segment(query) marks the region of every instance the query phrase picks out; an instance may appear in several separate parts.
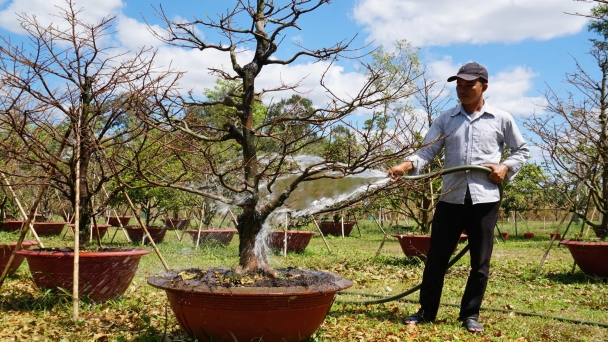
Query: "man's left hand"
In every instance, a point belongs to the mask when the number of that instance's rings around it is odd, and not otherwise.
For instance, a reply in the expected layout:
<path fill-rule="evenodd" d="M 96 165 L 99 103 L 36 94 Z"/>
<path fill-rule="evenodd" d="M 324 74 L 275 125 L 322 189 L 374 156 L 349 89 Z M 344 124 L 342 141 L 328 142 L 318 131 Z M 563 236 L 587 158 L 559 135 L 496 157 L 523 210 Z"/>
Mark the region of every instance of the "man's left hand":
<path fill-rule="evenodd" d="M 505 178 L 509 169 L 506 165 L 502 164 L 481 164 L 481 166 L 487 167 L 491 169 L 493 171 L 489 174 L 488 178 L 494 183 L 499 184 L 504 181 Z"/>

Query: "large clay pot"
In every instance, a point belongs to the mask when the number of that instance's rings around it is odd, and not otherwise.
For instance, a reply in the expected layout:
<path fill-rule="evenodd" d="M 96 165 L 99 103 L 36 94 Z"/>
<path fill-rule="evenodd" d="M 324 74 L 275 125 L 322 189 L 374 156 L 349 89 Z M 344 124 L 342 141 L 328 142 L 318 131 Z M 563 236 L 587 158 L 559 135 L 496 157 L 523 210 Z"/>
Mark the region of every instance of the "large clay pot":
<path fill-rule="evenodd" d="M 608 242 L 594 242 L 567 240 L 563 240 L 559 243 L 567 246 L 575 262 L 584 273 L 588 275 L 603 278 L 608 278 Z"/>
<path fill-rule="evenodd" d="M 397 238 L 403 251 L 406 256 L 411 257 L 419 257 L 421 260 L 426 261 L 426 257 L 430 248 L 431 237 L 427 235 L 416 235 L 396 234 L 392 234 L 392 236 Z M 468 235 L 461 233 L 459 242 L 468 239 Z"/>
<path fill-rule="evenodd" d="M 2 226 L 0 228 L 3 231 L 19 231 L 25 221 L 13 220 L 6 220 Z"/>
<path fill-rule="evenodd" d="M 13 251 L 16 247 L 17 243 L 15 241 L 10 243 L 0 243 L 0 273 L 3 271 Z M 16 254 L 10 267 L 8 273 L 10 275 L 14 274 L 16 270 L 20 267 L 24 259 L 23 255 Z M 27 249 L 33 245 L 39 244 L 33 240 L 22 241 L 22 249 Z"/>
<path fill-rule="evenodd" d="M 183 281 L 184 286 L 178 286 L 179 282 L 172 281 L 181 271 L 175 271 L 149 278 L 147 284 L 165 290 L 171 307 L 181 328 L 201 341 L 245 341 L 286 342 L 307 340 L 322 323 L 334 300 L 336 292 L 352 286 L 352 282 L 334 274 L 315 271 L 302 271 L 310 275 L 327 277 L 330 285 L 324 289 L 317 289 L 313 286 L 273 287 L 234 287 L 190 285 L 189 281 Z"/>
<path fill-rule="evenodd" d="M 182 230 L 188 227 L 192 219 L 188 218 L 166 218 L 168 219 L 163 219 L 160 221 L 164 222 L 167 227 L 173 229 L 178 229 Z"/>
<path fill-rule="evenodd" d="M 128 225 L 130 220 L 133 216 L 121 216 L 115 217 L 117 216 L 110 216 L 112 217 L 108 217 L 107 222 L 110 226 L 115 227 L 120 227 L 122 223 L 123 227 Z"/>
<path fill-rule="evenodd" d="M 56 235 L 61 234 L 67 222 L 31 222 L 36 232 L 39 236 L 43 236 Z"/>
<path fill-rule="evenodd" d="M 524 233 L 523 235 L 524 239 L 530 239 L 534 238 L 534 233 L 528 232 L 529 233 Z"/>
<path fill-rule="evenodd" d="M 232 240 L 234 235 L 238 231 L 235 229 L 209 229 L 205 230 L 200 230 L 200 244 L 211 243 L 219 243 L 225 246 L 229 245 Z M 185 231 L 191 235 L 192 241 L 196 244 L 197 239 L 199 235 L 199 231 L 197 230 L 189 229 Z"/>
<path fill-rule="evenodd" d="M 422 260 L 426 260 L 426 256 L 430 247 L 430 236 L 426 235 L 414 235 L 396 234 L 392 234 L 392 236 L 397 238 L 403 251 L 406 256 L 411 257 L 418 257 Z"/>
<path fill-rule="evenodd" d="M 109 227 L 112 227 L 108 224 L 98 224 L 97 227 L 99 234 L 100 239 L 104 239 L 103 238 L 106 234 Z M 68 225 L 74 232 L 74 224 L 68 224 Z M 96 238 L 95 231 L 93 231 L 93 236 L 92 234 L 94 241 Z M 91 224 L 91 229 L 95 229 L 94 228 Z"/>
<path fill-rule="evenodd" d="M 342 236 L 342 222 L 325 222 L 320 222 L 319 227 L 322 233 L 325 235 Z M 344 236 L 349 236 L 354 226 L 355 222 L 348 222 L 344 221 Z"/>
<path fill-rule="evenodd" d="M 286 230 L 288 231 L 277 230 L 269 232 L 267 239 L 268 247 L 272 249 L 278 249 L 283 250 L 284 246 L 285 238 L 285 231 L 287 234 L 287 252 L 296 252 L 298 253 L 303 252 L 308 245 L 312 237 L 317 232 L 308 231 Z"/>
<path fill-rule="evenodd" d="M 145 249 L 129 248 L 129 249 L 92 252 L 83 251 L 79 253 L 79 296 L 86 296 L 95 301 L 102 301 L 119 298 L 127 289 L 134 278 L 141 256 L 151 252 Z M 30 271 L 35 283 L 39 289 L 50 289 L 56 291 L 61 288 L 71 294 L 73 287 L 73 271 L 74 253 L 66 251 L 55 251 L 51 249 L 34 250 L 30 249 L 17 251 L 17 254 L 25 256 L 28 262 Z"/>
<path fill-rule="evenodd" d="M 150 226 L 146 227 L 155 244 L 162 242 L 167 230 L 167 226 Z M 136 243 L 140 243 L 144 237 L 145 233 L 141 227 L 137 226 L 124 226 L 125 230 L 127 231 L 128 235 L 132 242 Z M 146 235 L 144 242 L 146 244 L 150 244 L 149 238 Z"/>

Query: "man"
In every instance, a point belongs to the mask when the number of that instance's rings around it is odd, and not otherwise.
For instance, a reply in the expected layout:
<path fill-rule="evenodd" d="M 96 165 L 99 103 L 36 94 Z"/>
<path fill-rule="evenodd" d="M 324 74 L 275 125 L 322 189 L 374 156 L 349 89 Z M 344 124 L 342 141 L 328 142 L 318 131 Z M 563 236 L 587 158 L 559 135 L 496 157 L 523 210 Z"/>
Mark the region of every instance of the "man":
<path fill-rule="evenodd" d="M 416 324 L 434 321 L 439 307 L 445 272 L 450 257 L 458 242 L 461 233 L 466 228 L 470 249 L 471 269 L 461 302 L 459 319 L 469 332 L 476 333 L 484 330 L 478 320 L 479 312 L 487 284 L 494 237 L 494 228 L 498 215 L 500 197 L 498 184 L 513 177 L 529 155 L 529 150 L 511 115 L 486 103 L 482 95 L 488 89 L 488 73 L 485 67 L 477 63 L 468 63 L 459 69 L 457 75 L 448 78 L 448 82 L 456 81 L 456 91 L 461 104 L 437 117 L 426 135 L 422 148 L 403 162 L 388 170 L 388 177 L 397 177 L 409 171 L 417 173 L 424 169 L 441 150 L 445 147 L 445 168 L 471 164 L 484 166 L 493 170 L 489 175 L 482 171 L 457 172 L 444 176 L 442 190 L 432 223 L 431 244 L 424 270 L 419 302 L 420 310 L 404 320 L 404 324 Z M 510 148 L 510 156 L 500 164 L 504 144 Z"/>

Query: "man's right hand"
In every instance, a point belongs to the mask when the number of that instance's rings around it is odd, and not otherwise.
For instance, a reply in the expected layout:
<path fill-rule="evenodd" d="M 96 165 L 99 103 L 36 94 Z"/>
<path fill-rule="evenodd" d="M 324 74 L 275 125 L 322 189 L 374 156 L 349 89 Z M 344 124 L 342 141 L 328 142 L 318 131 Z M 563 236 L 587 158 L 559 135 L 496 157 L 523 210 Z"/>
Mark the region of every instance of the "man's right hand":
<path fill-rule="evenodd" d="M 390 168 L 387 173 L 387 177 L 389 177 L 396 181 L 400 179 L 400 175 L 401 176 L 410 170 L 413 169 L 413 163 L 410 161 L 405 161 L 403 162 Z"/>

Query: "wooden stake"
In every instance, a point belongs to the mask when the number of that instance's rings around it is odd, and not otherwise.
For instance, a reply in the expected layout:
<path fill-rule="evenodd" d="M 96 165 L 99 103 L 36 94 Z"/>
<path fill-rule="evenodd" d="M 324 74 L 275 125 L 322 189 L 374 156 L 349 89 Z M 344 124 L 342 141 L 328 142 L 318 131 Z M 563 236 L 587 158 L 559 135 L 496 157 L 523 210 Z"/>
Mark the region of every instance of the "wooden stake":
<path fill-rule="evenodd" d="M 35 207 L 30 208 L 30 211 L 34 210 L 34 216 L 32 216 L 32 220 L 28 220 L 28 215 L 25 211 L 12 187 L 4 173 L 0 172 L 2 176 L 4 182 L 11 193 L 25 221 L 29 221 L 27 227 L 31 230 L 32 234 L 35 238 L 41 248 L 45 248 L 31 223 L 34 220 L 37 209 L 38 203 L 35 202 Z M 42 190 L 46 191 L 46 187 L 44 185 Z"/>
<path fill-rule="evenodd" d="M 315 220 L 314 216 L 311 216 L 312 219 L 315 226 L 319 232 L 321 236 L 323 241 L 327 248 L 330 254 L 332 253 L 332 252 L 329 245 L 328 244 L 316 220 Z"/>
<path fill-rule="evenodd" d="M 204 212 L 205 211 L 201 210 L 201 217 L 199 222 L 198 231 L 197 239 L 196 244 L 196 249 L 200 248 L 199 247 L 199 244 L 201 232 L 202 227 L 203 223 L 203 218 Z"/>
<path fill-rule="evenodd" d="M 72 292 L 73 304 L 73 321 L 78 323 L 79 315 L 78 307 L 79 305 L 79 235 L 80 237 L 79 230 L 80 212 L 79 208 L 80 204 L 80 181 L 81 177 L 80 172 L 80 140 L 81 136 L 80 131 L 80 117 L 79 115 L 75 130 L 76 134 L 75 154 L 76 160 L 76 168 L 75 172 L 76 176 L 75 189 L 74 238 L 74 249 L 73 272 L 73 288 Z"/>
<path fill-rule="evenodd" d="M 146 235 L 149 239 L 152 246 L 164 267 L 166 269 L 165 270 L 169 271 L 170 269 L 166 262 L 162 256 L 156 245 L 152 239 L 148 231 L 137 212 L 132 202 L 125 189 L 123 187 L 122 191 L 124 195 L 127 200 L 129 205 L 137 220 L 140 225 L 144 231 L 145 232 L 144 237 L 144 239 Z"/>
<path fill-rule="evenodd" d="M 375 255 L 377 258 L 380 253 L 387 238 L 387 236 L 393 224 L 393 222 L 391 221 L 388 228 L 387 229 L 383 236 L 383 238 L 379 247 Z"/>

